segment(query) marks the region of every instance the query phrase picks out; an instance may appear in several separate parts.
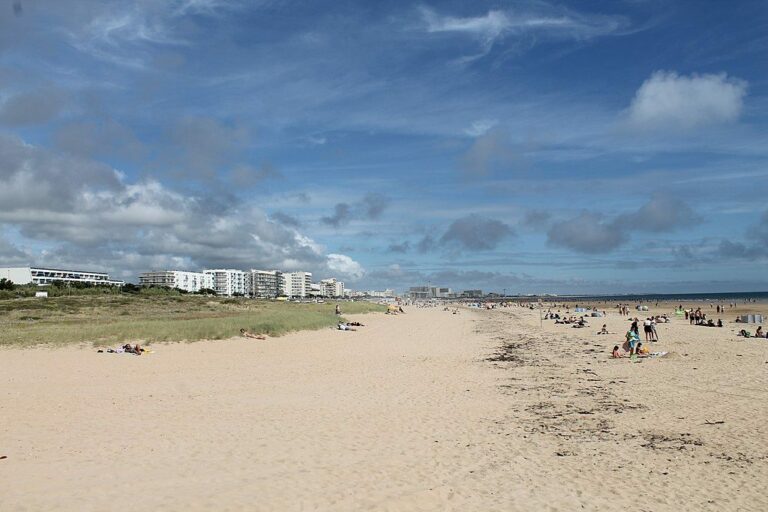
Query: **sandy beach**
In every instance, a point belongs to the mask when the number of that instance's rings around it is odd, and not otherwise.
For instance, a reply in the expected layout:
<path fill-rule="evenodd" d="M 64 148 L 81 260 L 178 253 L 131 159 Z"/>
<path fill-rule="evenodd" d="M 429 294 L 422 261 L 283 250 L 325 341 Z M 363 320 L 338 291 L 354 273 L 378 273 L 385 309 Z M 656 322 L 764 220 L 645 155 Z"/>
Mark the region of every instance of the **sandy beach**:
<path fill-rule="evenodd" d="M 394 510 L 768 510 L 764 486 L 768 479 L 768 377 L 768 340 L 740 340 L 735 323 L 719 329 L 692 326 L 680 319 L 658 327 L 661 340 L 652 349 L 671 352 L 667 357 L 634 362 L 609 359 L 610 348 L 621 340 L 629 322 L 612 311 L 583 330 L 546 322 L 540 328 L 539 312 L 517 307 L 488 311 L 462 309 L 460 313 L 410 307 L 404 316 L 373 314 L 354 317 L 367 325 L 352 333 L 326 329 L 265 340 L 234 340 L 153 345 L 154 353 L 142 356 L 97 353 L 91 346 L 0 350 L 0 457 L 0 511 L 75 510 Z M 614 335 L 595 335 L 604 322 Z"/>

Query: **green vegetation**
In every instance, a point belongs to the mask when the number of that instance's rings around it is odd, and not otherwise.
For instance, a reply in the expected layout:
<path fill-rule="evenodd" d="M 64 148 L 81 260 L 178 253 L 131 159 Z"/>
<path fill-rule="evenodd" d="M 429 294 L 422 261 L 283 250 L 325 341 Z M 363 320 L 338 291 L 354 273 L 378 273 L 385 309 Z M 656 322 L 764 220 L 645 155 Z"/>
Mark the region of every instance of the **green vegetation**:
<path fill-rule="evenodd" d="M 334 313 L 334 303 L 312 304 L 256 300 L 241 298 L 220 298 L 182 293 L 174 290 L 144 289 L 129 293 L 95 287 L 72 295 L 55 295 L 48 298 L 28 298 L 0 299 L 0 346 L 31 346 L 41 344 L 92 343 L 97 346 L 124 342 L 145 343 L 175 341 L 194 341 L 204 339 L 224 339 L 238 335 L 241 327 L 255 333 L 277 336 L 293 331 L 331 327 L 338 321 Z M 385 307 L 365 302 L 342 303 L 343 312 L 350 314 L 384 311 Z M 24 287 L 16 285 L 14 294 Z M 48 287 L 49 294 L 56 287 Z"/>

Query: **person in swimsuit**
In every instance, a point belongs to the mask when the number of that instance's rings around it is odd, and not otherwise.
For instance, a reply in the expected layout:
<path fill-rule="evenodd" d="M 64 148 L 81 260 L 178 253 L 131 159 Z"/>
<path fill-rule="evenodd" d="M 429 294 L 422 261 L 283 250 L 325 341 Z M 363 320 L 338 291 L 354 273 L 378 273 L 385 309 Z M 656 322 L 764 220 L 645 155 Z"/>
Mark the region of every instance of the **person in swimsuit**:
<path fill-rule="evenodd" d="M 243 327 L 240 331 L 241 336 L 248 338 L 263 340 L 267 339 L 266 338 L 265 336 L 261 335 L 257 335 L 245 330 Z"/>

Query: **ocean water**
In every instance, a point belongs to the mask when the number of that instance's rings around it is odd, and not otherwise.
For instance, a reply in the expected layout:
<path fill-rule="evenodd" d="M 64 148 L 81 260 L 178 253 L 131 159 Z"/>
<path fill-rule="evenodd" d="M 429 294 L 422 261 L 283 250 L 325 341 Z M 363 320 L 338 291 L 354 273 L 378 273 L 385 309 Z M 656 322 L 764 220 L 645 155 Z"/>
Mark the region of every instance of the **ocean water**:
<path fill-rule="evenodd" d="M 698 293 L 676 294 L 634 294 L 612 295 L 562 295 L 554 297 L 550 296 L 541 298 L 550 302 L 555 301 L 566 301 L 570 302 L 576 300 L 590 301 L 631 302 L 637 303 L 644 302 L 671 301 L 689 302 L 694 301 L 707 301 L 723 303 L 736 302 L 736 303 L 755 302 L 768 302 L 768 292 L 733 292 L 729 293 Z M 528 299 L 536 299 L 536 297 L 521 297 Z"/>

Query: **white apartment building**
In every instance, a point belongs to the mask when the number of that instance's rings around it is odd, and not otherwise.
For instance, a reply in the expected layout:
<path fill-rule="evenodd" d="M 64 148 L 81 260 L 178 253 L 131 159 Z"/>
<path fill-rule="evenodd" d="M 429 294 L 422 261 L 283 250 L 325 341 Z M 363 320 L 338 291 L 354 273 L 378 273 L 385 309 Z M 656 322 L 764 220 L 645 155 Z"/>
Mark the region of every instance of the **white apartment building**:
<path fill-rule="evenodd" d="M 27 267 L 0 267 L 0 279 L 4 278 L 11 281 L 15 284 L 24 285 L 32 283 L 41 286 L 49 285 L 56 281 L 68 283 L 84 283 L 96 285 L 124 286 L 125 282 L 120 280 L 114 280 L 110 279 L 108 273 L 87 271 L 55 269 L 25 266 Z"/>
<path fill-rule="evenodd" d="M 360 292 L 360 294 L 374 298 L 392 298 L 396 296 L 394 290 L 390 289 L 386 289 L 384 290 L 371 290 Z"/>
<path fill-rule="evenodd" d="M 202 289 L 213 289 L 213 280 L 212 276 L 201 272 L 194 272 L 169 270 L 163 271 L 151 271 L 140 274 L 139 281 L 141 286 L 157 286 L 171 288 L 177 288 L 191 293 L 198 292 Z"/>
<path fill-rule="evenodd" d="M 323 295 L 321 287 L 322 286 L 318 283 L 310 283 L 310 288 L 307 292 L 307 296 L 312 297 L 322 297 Z"/>
<path fill-rule="evenodd" d="M 344 283 L 333 278 L 329 278 L 320 281 L 320 295 L 327 297 L 344 297 Z"/>
<path fill-rule="evenodd" d="M 226 296 L 241 295 L 245 295 L 247 291 L 246 286 L 246 273 L 240 270 L 232 269 L 206 269 L 203 274 L 210 276 L 212 288 L 219 295 Z"/>
<path fill-rule="evenodd" d="M 297 272 L 283 273 L 282 286 L 282 292 L 285 296 L 293 298 L 302 298 L 306 297 L 310 294 L 311 288 L 312 272 Z"/>
<path fill-rule="evenodd" d="M 274 298 L 280 296 L 283 292 L 283 285 L 282 287 L 283 276 L 282 272 L 275 270 L 268 271 L 266 270 L 257 270 L 253 269 L 248 272 L 247 294 L 253 297 L 260 298 Z"/>

